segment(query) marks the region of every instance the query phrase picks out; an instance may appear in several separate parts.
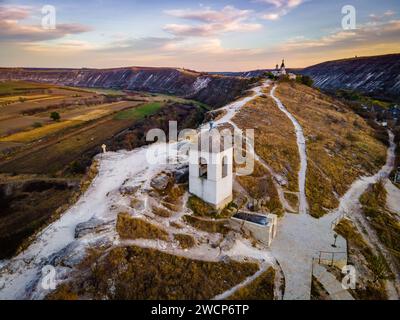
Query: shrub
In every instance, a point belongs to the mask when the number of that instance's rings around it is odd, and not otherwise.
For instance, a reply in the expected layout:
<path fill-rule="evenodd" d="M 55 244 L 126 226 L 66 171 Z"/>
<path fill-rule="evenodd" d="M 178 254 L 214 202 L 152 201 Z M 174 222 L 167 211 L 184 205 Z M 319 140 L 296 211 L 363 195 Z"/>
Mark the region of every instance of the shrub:
<path fill-rule="evenodd" d="M 140 239 L 138 238 L 147 239 L 153 239 L 168 240 L 168 233 L 164 230 L 155 225 L 147 222 L 139 218 L 134 218 L 127 213 L 119 213 L 118 216 L 116 228 L 118 233 L 121 238 L 126 239 Z"/>
<path fill-rule="evenodd" d="M 304 75 L 301 78 L 301 83 L 307 86 L 312 87 L 314 82 L 311 77 Z"/>
<path fill-rule="evenodd" d="M 195 244 L 195 240 L 191 235 L 183 234 L 175 234 L 174 237 L 174 239 L 178 241 L 181 247 L 181 248 L 185 249 L 192 248 Z"/>
<path fill-rule="evenodd" d="M 249 284 L 248 285 L 237 290 L 233 295 L 229 297 L 229 300 L 274 300 L 274 290 L 275 270 L 271 267 L 263 273 Z"/>
<path fill-rule="evenodd" d="M 60 114 L 57 112 L 51 112 L 50 117 L 53 121 L 59 121 L 61 118 Z"/>
<path fill-rule="evenodd" d="M 209 204 L 205 202 L 199 198 L 195 196 L 190 196 L 188 200 L 188 207 L 192 210 L 195 215 L 200 216 L 210 216 L 208 217 L 214 216 L 217 214 L 217 210 L 215 209 Z"/>
<path fill-rule="evenodd" d="M 164 218 L 168 218 L 172 216 L 172 212 L 167 209 L 165 209 L 161 207 L 152 207 L 152 212 L 157 215 Z"/>
<path fill-rule="evenodd" d="M 183 215 L 183 220 L 195 228 L 205 232 L 226 234 L 231 230 L 224 224 L 226 224 L 226 220 L 213 221 L 209 220 L 204 220 L 197 218 L 193 216 L 185 215 L 184 217 Z"/>

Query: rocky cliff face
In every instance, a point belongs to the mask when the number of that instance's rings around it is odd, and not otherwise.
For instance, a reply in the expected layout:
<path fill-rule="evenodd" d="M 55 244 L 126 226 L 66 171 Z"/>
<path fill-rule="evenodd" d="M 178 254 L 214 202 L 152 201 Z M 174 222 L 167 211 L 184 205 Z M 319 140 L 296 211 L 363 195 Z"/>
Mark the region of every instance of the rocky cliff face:
<path fill-rule="evenodd" d="M 315 86 L 327 90 L 347 89 L 359 91 L 377 97 L 399 100 L 400 96 L 400 54 L 356 58 L 326 62 L 303 69 L 300 73 L 307 75 L 313 78 Z"/>
<path fill-rule="evenodd" d="M 228 77 L 198 73 L 190 70 L 186 70 L 170 68 L 154 68 L 133 67 L 129 68 L 105 69 L 47 69 L 25 68 L 0 68 L 0 80 L 20 80 L 42 82 L 71 86 L 85 87 L 113 88 L 164 93 L 182 96 L 203 102 L 213 107 L 219 107 L 233 100 L 249 87 L 250 80 L 238 77 Z"/>

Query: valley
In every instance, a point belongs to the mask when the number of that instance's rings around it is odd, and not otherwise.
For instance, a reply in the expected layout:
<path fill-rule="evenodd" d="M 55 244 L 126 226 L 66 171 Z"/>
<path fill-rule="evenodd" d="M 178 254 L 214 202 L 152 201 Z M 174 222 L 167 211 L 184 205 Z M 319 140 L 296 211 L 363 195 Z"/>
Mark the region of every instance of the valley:
<path fill-rule="evenodd" d="M 96 156 L 82 183 L 70 192 L 78 192 L 53 221 L 29 241 L 21 252 L 12 258 L 1 262 L 1 277 L 3 281 L 0 298 L 60 299 L 105 298 L 109 299 L 156 298 L 210 298 L 250 297 L 258 282 L 267 281 L 265 297 L 269 299 L 310 299 L 314 259 L 322 252 L 335 252 L 342 260 L 348 249 L 345 233 L 337 236 L 333 228 L 344 219 L 359 224 L 359 199 L 370 185 L 388 177 L 394 166 L 395 143 L 393 134 L 388 132 L 387 146 L 377 138 L 374 130 L 346 104 L 306 86 L 293 82 L 264 80 L 237 101 L 214 111 L 188 101 L 184 110 L 180 109 L 185 101 L 173 102 L 174 98 L 155 95 L 142 95 L 145 101 L 107 115 L 89 120 L 87 125 L 51 131 L 37 146 L 37 152 L 20 148 L 14 161 L 4 161 L 0 168 L 5 171 L 6 181 L 18 184 L 18 176 L 37 179 L 47 174 L 74 177 L 67 165 L 87 152 L 87 159 Z M 214 127 L 232 127 L 238 130 L 255 128 L 255 170 L 250 176 L 235 176 L 233 205 L 242 208 L 257 203 L 256 211 L 276 213 L 279 217 L 279 231 L 270 248 L 265 248 L 244 233 L 233 230 L 229 223 L 232 207 L 223 215 L 217 216 L 199 201 L 194 209 L 193 200 L 187 190 L 187 179 L 179 177 L 189 161 L 185 153 L 186 140 L 177 143 L 144 145 L 143 130 L 160 125 L 177 115 L 182 122 L 178 122 L 180 128 L 197 127 L 206 118 L 215 117 Z M 135 272 L 130 257 L 133 253 L 148 264 L 150 258 L 165 261 L 164 266 L 190 264 L 188 271 L 172 278 L 169 283 L 152 281 L 145 287 L 126 286 L 122 280 L 134 277 L 159 279 L 165 277 L 165 271 L 152 269 L 140 274 Z M 230 285 L 216 289 L 201 281 L 198 286 L 185 289 L 181 296 L 172 289 L 189 277 L 201 280 L 210 269 L 220 273 L 227 263 L 239 263 L 235 268 L 243 269 L 243 276 L 234 278 L 224 270 L 224 281 Z M 40 269 L 47 264 L 53 265 L 63 278 L 55 291 L 50 294 L 41 287 Z M 398 279 L 382 280 L 382 290 L 392 298 L 398 296 Z M 148 165 L 145 159 L 148 152 L 158 154 L 160 159 L 169 159 L 171 149 L 176 156 L 175 161 Z M 371 273 L 363 273 L 359 284 L 371 289 Z M 110 151 L 102 155 L 98 146 L 105 142 Z M 106 281 L 116 267 L 119 271 L 112 274 L 115 290 Z M 21 138 L 22 132 L 9 135 L 19 138 L 18 143 L 32 143 Z M 76 146 L 77 136 L 91 152 Z M 15 216 L 15 211 L 17 200 L 7 216 Z M 121 126 L 112 131 L 112 123 L 122 122 Z M 397 273 L 397 265 L 390 263 L 391 272 Z M 158 289 L 166 285 L 172 291 L 166 292 Z M 322 265 L 318 277 L 327 272 Z M 370 245 L 383 248 L 379 241 Z M 50 161 L 43 165 L 43 155 Z M 354 297 L 341 292 L 340 297 Z M 387 249 L 385 259 L 391 259 Z M 95 262 L 99 266 L 92 274 Z M 42 197 L 44 191 L 35 189 Z M 156 291 L 146 292 L 150 286 Z M 335 238 L 336 248 L 331 249 Z"/>
<path fill-rule="evenodd" d="M 0 221 L 1 234 L 0 238 L 1 258 L 8 256 L 25 247 L 30 242 L 30 238 L 50 222 L 59 216 L 79 194 L 81 181 L 84 181 L 87 168 L 91 165 L 93 156 L 101 152 L 101 145 L 105 143 L 109 150 L 132 149 L 146 144 L 143 133 L 145 128 L 158 127 L 160 122 L 168 124 L 168 119 L 179 119 L 182 126 L 193 126 L 203 119 L 203 114 L 207 111 L 206 105 L 190 100 L 155 94 L 137 93 L 126 93 L 110 90 L 105 93 L 98 93 L 82 88 L 70 88 L 26 82 L 4 82 L 0 84 L 4 98 L 10 101 L 1 107 L 0 126 L 0 195 L 2 206 Z M 19 99 L 12 99 L 15 89 L 19 97 L 30 97 L 32 91 L 46 91 L 46 98 L 20 102 Z M 61 120 L 55 121 L 50 118 L 51 112 L 58 112 Z"/>

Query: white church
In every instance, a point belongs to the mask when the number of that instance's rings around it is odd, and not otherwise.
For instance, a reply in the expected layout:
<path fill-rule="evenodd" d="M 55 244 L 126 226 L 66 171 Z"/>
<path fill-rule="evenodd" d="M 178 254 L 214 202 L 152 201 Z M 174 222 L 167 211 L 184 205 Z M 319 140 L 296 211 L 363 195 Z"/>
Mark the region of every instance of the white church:
<path fill-rule="evenodd" d="M 290 78 L 288 79 L 294 80 L 296 79 L 296 75 L 292 73 L 287 72 L 284 59 L 282 59 L 282 62 L 280 68 L 278 64 L 276 64 L 276 66 L 274 70 L 270 72 L 275 76 L 278 77 L 284 76 L 288 76 Z"/>

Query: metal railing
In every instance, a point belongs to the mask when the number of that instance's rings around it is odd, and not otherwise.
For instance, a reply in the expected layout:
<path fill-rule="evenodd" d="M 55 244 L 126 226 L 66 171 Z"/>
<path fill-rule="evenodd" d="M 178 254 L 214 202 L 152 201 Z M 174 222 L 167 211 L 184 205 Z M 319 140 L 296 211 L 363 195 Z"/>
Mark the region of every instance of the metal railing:
<path fill-rule="evenodd" d="M 336 263 L 334 262 L 337 261 L 342 260 L 339 258 L 347 258 L 347 252 L 333 252 L 323 251 L 319 251 L 319 253 L 318 258 L 314 257 L 313 260 L 314 261 L 318 261 L 318 264 L 322 264 L 330 266 L 332 266 Z"/>

